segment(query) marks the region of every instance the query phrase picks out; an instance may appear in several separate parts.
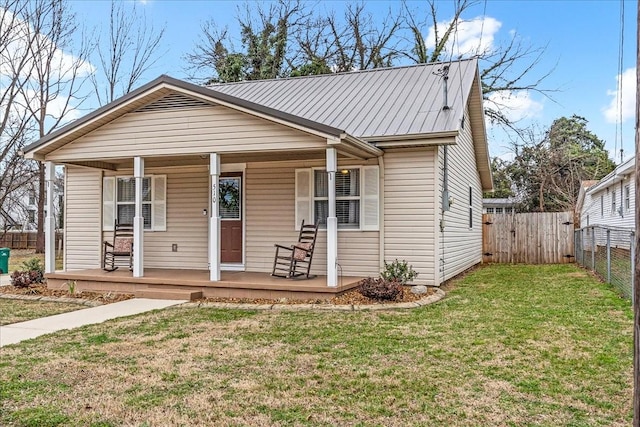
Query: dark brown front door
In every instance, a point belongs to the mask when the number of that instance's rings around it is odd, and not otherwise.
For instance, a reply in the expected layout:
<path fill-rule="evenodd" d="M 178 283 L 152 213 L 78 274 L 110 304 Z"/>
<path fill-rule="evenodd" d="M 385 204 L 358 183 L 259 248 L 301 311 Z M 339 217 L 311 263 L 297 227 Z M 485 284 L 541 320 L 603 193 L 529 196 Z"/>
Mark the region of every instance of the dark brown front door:
<path fill-rule="evenodd" d="M 242 173 L 224 173 L 219 179 L 219 211 L 221 219 L 221 263 L 242 263 L 243 259 L 243 220 L 242 197 Z"/>

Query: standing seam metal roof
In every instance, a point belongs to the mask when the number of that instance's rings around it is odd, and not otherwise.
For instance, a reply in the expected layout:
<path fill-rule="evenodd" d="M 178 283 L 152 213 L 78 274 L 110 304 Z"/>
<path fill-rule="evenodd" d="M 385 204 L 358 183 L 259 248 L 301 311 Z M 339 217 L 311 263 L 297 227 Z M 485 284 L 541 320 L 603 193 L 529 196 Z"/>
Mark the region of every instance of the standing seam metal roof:
<path fill-rule="evenodd" d="M 350 134 L 362 138 L 405 136 L 458 130 L 477 70 L 477 60 L 461 60 L 448 63 L 436 63 L 333 74 L 280 79 L 217 84 L 208 87 L 212 90 L 336 128 L 343 129 Z M 440 72 L 445 65 L 449 65 L 448 88 L 448 98 L 449 110 L 443 110 L 444 102 L 443 79 Z"/>

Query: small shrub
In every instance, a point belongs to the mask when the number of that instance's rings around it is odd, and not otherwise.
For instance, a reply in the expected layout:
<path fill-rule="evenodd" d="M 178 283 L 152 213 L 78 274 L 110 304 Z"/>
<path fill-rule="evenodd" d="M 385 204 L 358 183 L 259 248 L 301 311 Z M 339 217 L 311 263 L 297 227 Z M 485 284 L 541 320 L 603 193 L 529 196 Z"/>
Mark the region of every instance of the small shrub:
<path fill-rule="evenodd" d="M 33 284 L 42 283 L 42 276 L 39 272 L 35 271 L 19 271 L 17 270 L 12 273 L 10 277 L 12 285 L 16 287 L 23 288 L 27 288 Z"/>
<path fill-rule="evenodd" d="M 398 282 L 403 285 L 410 282 L 418 276 L 418 272 L 414 271 L 411 265 L 408 265 L 407 261 L 400 261 L 396 260 L 390 263 L 385 262 L 385 269 L 380 274 L 382 278 L 388 281 L 394 281 Z"/>
<path fill-rule="evenodd" d="M 367 278 L 362 280 L 357 290 L 365 297 L 377 300 L 396 300 L 401 294 L 403 290 L 402 285 L 396 281 L 389 281 L 382 278 Z"/>
<path fill-rule="evenodd" d="M 22 263 L 22 269 L 25 271 L 38 273 L 33 277 L 36 277 L 34 283 L 42 283 L 44 280 L 44 267 L 40 258 L 36 257 L 32 257 Z"/>

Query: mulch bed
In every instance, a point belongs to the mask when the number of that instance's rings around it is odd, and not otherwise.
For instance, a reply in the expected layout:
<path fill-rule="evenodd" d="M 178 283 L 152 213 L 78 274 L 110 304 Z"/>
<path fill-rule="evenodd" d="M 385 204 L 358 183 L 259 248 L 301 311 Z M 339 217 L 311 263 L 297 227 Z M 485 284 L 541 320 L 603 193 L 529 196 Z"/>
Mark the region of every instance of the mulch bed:
<path fill-rule="evenodd" d="M 435 288 L 428 287 L 426 293 L 421 295 L 413 294 L 410 286 L 403 286 L 403 292 L 396 300 L 388 301 L 371 299 L 362 295 L 357 289 L 350 290 L 329 300 L 313 299 L 307 300 L 281 299 L 277 300 L 269 299 L 227 298 L 220 297 L 212 298 L 201 298 L 194 301 L 198 302 L 216 302 L 262 304 L 322 304 L 345 305 L 360 305 L 389 304 L 405 302 L 414 302 L 435 293 Z M 43 284 L 36 284 L 23 289 L 11 285 L 0 287 L 0 294 L 43 296 L 51 297 L 72 298 L 99 302 L 103 304 L 113 303 L 134 298 L 133 294 L 105 293 L 82 291 L 77 291 L 73 294 L 65 289 L 49 289 Z"/>
<path fill-rule="evenodd" d="M 353 289 L 346 292 L 329 300 L 314 299 L 308 300 L 295 300 L 283 298 L 278 300 L 266 299 L 230 298 L 202 298 L 195 301 L 199 302 L 216 302 L 239 303 L 264 304 L 322 304 L 345 305 L 361 305 L 390 304 L 404 302 L 414 302 L 435 293 L 435 288 L 427 287 L 427 293 L 420 295 L 412 294 L 410 286 L 403 286 L 403 292 L 396 300 L 388 301 L 371 299 L 360 294 L 357 289 Z"/>
<path fill-rule="evenodd" d="M 135 297 L 131 294 L 105 293 L 82 291 L 78 291 L 71 293 L 65 289 L 55 290 L 57 289 L 50 289 L 44 284 L 35 284 L 25 288 L 21 288 L 10 285 L 0 287 L 0 294 L 22 295 L 41 296 L 67 298 L 72 298 L 80 300 L 86 300 L 99 302 L 104 304 L 113 303 L 130 299 Z"/>

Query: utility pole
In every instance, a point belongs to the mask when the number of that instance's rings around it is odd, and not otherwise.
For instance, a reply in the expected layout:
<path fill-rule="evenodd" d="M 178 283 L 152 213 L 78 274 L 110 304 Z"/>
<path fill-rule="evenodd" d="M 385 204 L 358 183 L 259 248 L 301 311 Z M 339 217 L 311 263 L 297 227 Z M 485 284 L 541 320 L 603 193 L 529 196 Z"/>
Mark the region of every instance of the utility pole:
<path fill-rule="evenodd" d="M 633 427 L 640 427 L 640 203 L 635 202 L 635 247 L 633 287 L 634 335 L 634 347 L 633 370 L 634 380 L 633 403 Z M 636 100 L 635 123 L 635 194 L 640 194 L 640 87 L 640 2 L 638 2 L 637 20 L 636 67 Z"/>

